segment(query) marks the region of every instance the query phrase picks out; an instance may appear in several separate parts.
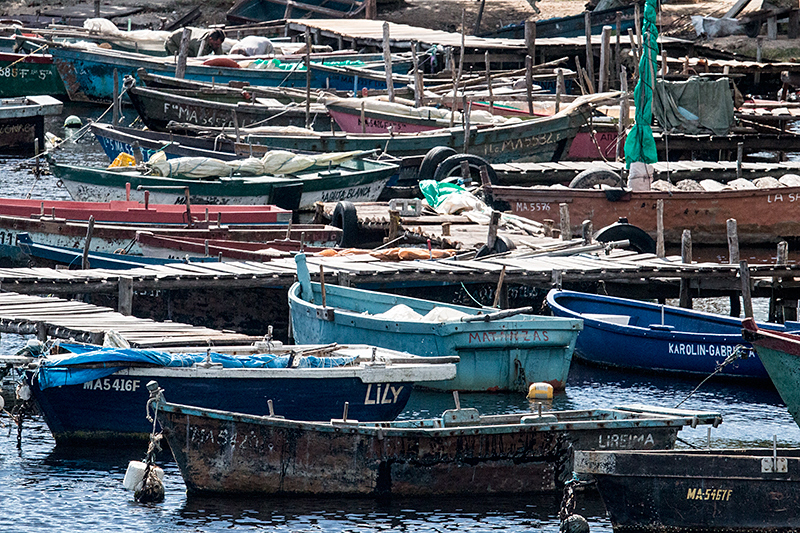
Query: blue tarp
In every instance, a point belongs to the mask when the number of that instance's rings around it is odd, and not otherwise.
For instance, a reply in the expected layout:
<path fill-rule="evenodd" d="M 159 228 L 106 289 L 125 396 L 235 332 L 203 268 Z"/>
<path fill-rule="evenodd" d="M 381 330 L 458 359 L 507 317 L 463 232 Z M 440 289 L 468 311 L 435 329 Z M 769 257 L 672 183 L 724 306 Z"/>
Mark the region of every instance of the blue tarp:
<path fill-rule="evenodd" d="M 60 347 L 73 353 L 51 356 L 42 360 L 37 371 L 39 387 L 43 389 L 59 386 L 80 384 L 106 377 L 128 366 L 147 364 L 166 367 L 189 367 L 197 363 L 208 361 L 222 364 L 223 368 L 287 368 L 291 355 L 258 354 L 239 356 L 217 353 L 168 353 L 159 351 L 124 348 L 99 348 L 95 346 L 61 343 Z M 357 357 L 330 357 L 302 356 L 297 363 L 297 368 L 324 368 L 345 366 L 352 363 Z M 79 365 L 101 365 L 101 368 L 74 368 Z"/>

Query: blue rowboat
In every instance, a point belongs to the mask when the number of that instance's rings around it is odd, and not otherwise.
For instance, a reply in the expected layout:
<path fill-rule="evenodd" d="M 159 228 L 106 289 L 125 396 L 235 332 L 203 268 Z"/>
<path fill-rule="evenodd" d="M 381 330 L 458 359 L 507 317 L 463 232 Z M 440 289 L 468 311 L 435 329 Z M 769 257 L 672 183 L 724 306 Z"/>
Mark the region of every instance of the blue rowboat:
<path fill-rule="evenodd" d="M 430 361 L 389 350 L 363 346 L 286 346 L 264 343 L 264 347 L 215 348 L 219 353 L 175 353 L 130 349 L 112 349 L 81 345 L 60 345 L 74 353 L 67 356 L 49 356 L 38 361 L 38 369 L 28 372 L 27 380 L 57 444 L 99 441 L 135 441 L 148 439 L 153 426 L 145 417 L 143 408 L 148 398 L 147 383 L 153 380 L 170 387 L 172 397 L 183 402 L 214 409 L 232 410 L 258 416 L 273 414 L 303 420 L 326 420 L 343 417 L 346 402 L 350 418 L 367 421 L 393 420 L 406 406 L 414 382 L 449 379 L 455 375 L 454 358 Z"/>
<path fill-rule="evenodd" d="M 137 69 L 142 68 L 153 74 L 173 77 L 176 69 L 175 58 L 158 58 L 132 52 L 105 50 L 100 48 L 89 50 L 53 43 L 50 47 L 50 52 L 69 96 L 72 101 L 109 102 L 113 100 L 114 90 L 114 74 L 116 70 L 122 88 L 122 78 L 128 74 L 138 80 Z M 192 60 L 187 63 L 184 78 L 192 80 L 225 84 L 231 81 L 257 86 L 280 87 L 306 87 L 306 71 L 301 62 L 291 63 L 288 69 L 239 68 L 205 65 L 198 60 Z M 327 64 L 312 62 L 310 82 L 312 88 L 321 89 L 328 88 L 346 91 L 359 91 L 363 88 L 379 90 L 386 90 L 386 78 L 384 72 L 350 66 L 341 67 L 330 64 L 342 59 L 333 57 L 325 60 Z M 409 77 L 395 75 L 394 85 L 398 88 L 406 85 Z"/>
<path fill-rule="evenodd" d="M 444 390 L 486 391 L 525 390 L 534 382 L 548 382 L 556 388 L 564 388 L 577 335 L 582 326 L 581 321 L 530 315 L 531 308 L 508 311 L 485 310 L 340 286 L 325 285 L 324 304 L 321 285 L 310 281 L 305 255 L 296 255 L 298 281 L 289 289 L 289 302 L 294 338 L 296 343 L 366 342 L 423 356 L 459 355 L 458 374 L 453 381 L 425 384 L 429 387 Z M 406 305 L 412 313 L 399 318 L 394 312 L 380 316 L 399 305 Z M 439 317 L 424 321 L 421 315 L 437 313 Z"/>
<path fill-rule="evenodd" d="M 692 375 L 708 376 L 741 345 L 744 358 L 727 364 L 717 376 L 743 378 L 768 381 L 769 376 L 750 345 L 742 336 L 740 319 L 692 310 L 621 298 L 554 289 L 548 293 L 547 303 L 555 316 L 584 319 L 584 329 L 578 337 L 574 355 L 579 360 L 603 366 L 646 372 L 668 372 Z M 781 329 L 786 326 L 776 324 L 760 324 L 767 329 Z"/>

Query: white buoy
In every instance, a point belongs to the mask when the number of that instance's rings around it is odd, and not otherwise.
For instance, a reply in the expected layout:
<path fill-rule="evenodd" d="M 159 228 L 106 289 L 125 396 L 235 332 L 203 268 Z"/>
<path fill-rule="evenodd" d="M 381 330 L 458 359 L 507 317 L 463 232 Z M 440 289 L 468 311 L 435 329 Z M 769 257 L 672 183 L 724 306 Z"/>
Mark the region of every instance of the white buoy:
<path fill-rule="evenodd" d="M 4 408 L 4 399 L 0 394 L 0 410 L 1 412 Z"/>
<path fill-rule="evenodd" d="M 123 480 L 123 485 L 125 489 L 136 492 L 141 490 L 143 484 L 145 471 L 147 467 L 146 463 L 139 461 L 130 461 Z M 159 480 L 163 481 L 164 475 L 163 469 L 154 465 L 151 468 L 156 474 Z"/>

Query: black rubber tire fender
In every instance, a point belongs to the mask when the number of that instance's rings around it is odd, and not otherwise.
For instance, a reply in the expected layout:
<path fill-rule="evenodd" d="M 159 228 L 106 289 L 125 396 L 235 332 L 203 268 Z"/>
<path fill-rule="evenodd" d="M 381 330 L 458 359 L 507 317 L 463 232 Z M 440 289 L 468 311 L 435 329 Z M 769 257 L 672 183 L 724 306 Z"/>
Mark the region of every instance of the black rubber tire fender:
<path fill-rule="evenodd" d="M 618 222 L 601 229 L 595 234 L 594 239 L 599 242 L 607 242 L 623 240 L 627 239 L 630 244 L 629 248 L 641 253 L 655 253 L 656 249 L 656 244 L 654 240 L 650 235 L 640 228 L 632 224 Z"/>
<path fill-rule="evenodd" d="M 613 187 L 624 187 L 626 184 L 622 177 L 617 173 L 608 169 L 590 168 L 577 174 L 569 184 L 569 188 L 586 189 L 592 188 L 596 185 L 600 185 L 604 184 Z"/>
<path fill-rule="evenodd" d="M 336 204 L 333 212 L 331 224 L 335 227 L 342 229 L 342 237 L 338 245 L 344 248 L 354 247 L 359 244 L 359 232 L 357 211 L 353 203 L 348 201 L 341 201 Z"/>
<path fill-rule="evenodd" d="M 485 166 L 487 170 L 490 182 L 493 184 L 497 184 L 497 173 L 489 163 L 484 159 L 478 156 L 470 154 L 456 154 L 447 158 L 439 164 L 434 174 L 433 179 L 437 181 L 449 181 L 453 178 L 456 179 L 460 178 L 460 169 L 462 161 L 467 161 L 470 168 L 470 174 L 480 185 L 480 169 Z M 457 174 L 452 174 L 457 171 Z"/>
<path fill-rule="evenodd" d="M 417 175 L 418 180 L 426 180 L 433 179 L 433 176 L 439 164 L 450 156 L 458 154 L 453 148 L 445 146 L 437 146 L 428 151 L 420 164 Z"/>

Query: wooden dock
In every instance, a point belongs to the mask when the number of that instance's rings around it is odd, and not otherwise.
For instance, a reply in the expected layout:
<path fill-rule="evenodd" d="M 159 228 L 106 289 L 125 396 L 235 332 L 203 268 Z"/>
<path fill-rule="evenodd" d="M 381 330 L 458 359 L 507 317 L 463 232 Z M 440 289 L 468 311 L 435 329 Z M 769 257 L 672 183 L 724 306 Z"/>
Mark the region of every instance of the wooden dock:
<path fill-rule="evenodd" d="M 0 329 L 3 333 L 34 334 L 43 340 L 48 338 L 69 339 L 79 342 L 102 344 L 107 331 L 114 331 L 136 348 L 161 348 L 175 346 L 196 346 L 200 347 L 250 344 L 261 339 L 228 331 L 221 331 L 179 323 L 156 321 L 124 315 L 109 308 L 53 297 L 41 297 L 8 292 L 1 292 L 0 297 Z M 7 356 L 3 361 L 7 363 L 15 361 Z"/>

